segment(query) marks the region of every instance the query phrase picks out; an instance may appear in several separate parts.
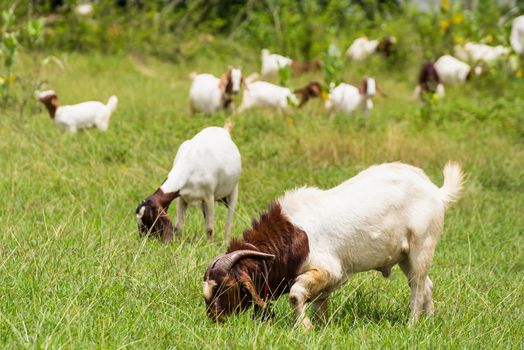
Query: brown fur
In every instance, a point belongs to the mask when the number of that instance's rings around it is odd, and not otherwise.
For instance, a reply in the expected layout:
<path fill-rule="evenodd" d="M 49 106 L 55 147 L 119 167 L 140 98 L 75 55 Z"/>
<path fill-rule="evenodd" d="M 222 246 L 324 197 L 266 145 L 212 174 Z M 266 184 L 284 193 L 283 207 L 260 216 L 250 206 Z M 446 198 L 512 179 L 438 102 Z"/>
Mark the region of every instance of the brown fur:
<path fill-rule="evenodd" d="M 322 62 L 319 60 L 315 60 L 311 61 L 292 61 L 291 66 L 292 73 L 295 75 L 298 75 L 303 73 L 312 72 L 318 71 L 322 69 Z"/>
<path fill-rule="evenodd" d="M 358 89 L 359 93 L 362 95 L 368 94 L 367 93 L 367 79 L 363 79 L 360 83 Z"/>
<path fill-rule="evenodd" d="M 428 92 L 435 93 L 436 91 L 437 85 L 441 83 L 441 81 L 437 71 L 433 63 L 431 62 L 425 62 L 422 66 L 419 73 L 418 79 L 418 83 L 421 89 L 421 93 Z"/>
<path fill-rule="evenodd" d="M 237 262 L 230 271 L 222 270 L 211 265 L 205 273 L 204 281 L 214 280 L 218 285 L 213 289 L 213 296 L 206 303 L 207 314 L 216 321 L 234 312 L 245 310 L 255 302 L 261 308 L 267 301 L 278 298 L 281 294 L 288 293 L 298 274 L 300 267 L 310 252 L 306 233 L 295 226 L 285 217 L 279 204 L 273 202 L 268 212 L 261 215 L 259 221 L 253 221 L 251 229 L 244 231 L 242 239 L 231 240 L 226 253 L 244 249 L 253 250 L 253 246 L 261 252 L 275 255 L 275 259 L 269 261 L 253 258 L 244 258 Z M 267 264 L 268 274 L 268 280 L 264 281 L 264 263 Z M 249 291 L 250 282 L 256 293 Z"/>
<path fill-rule="evenodd" d="M 168 208 L 172 201 L 179 196 L 179 192 L 165 193 L 159 188 L 153 194 L 148 197 L 137 207 L 136 212 L 137 216 L 139 214 L 142 208 L 144 208 L 144 213 L 138 224 L 140 234 L 143 236 L 148 235 L 161 238 L 165 241 L 169 241 L 173 239 L 174 230 L 173 225 L 167 213 Z"/>
<path fill-rule="evenodd" d="M 316 81 L 315 81 L 308 83 L 305 87 L 294 90 L 294 94 L 299 94 L 301 97 L 299 105 L 300 108 L 304 105 L 312 98 L 320 97 L 322 92 L 322 88 L 320 84 Z"/>
<path fill-rule="evenodd" d="M 43 103 L 47 109 L 51 118 L 54 119 L 56 111 L 59 105 L 58 96 L 55 94 L 51 94 L 44 97 L 45 98 L 40 98 L 39 101 Z"/>
<path fill-rule="evenodd" d="M 378 52 L 382 53 L 385 57 L 389 57 L 391 56 L 393 52 L 393 48 L 395 44 L 395 43 L 392 37 L 388 36 L 385 36 L 379 43 L 377 47 L 377 52 Z"/>

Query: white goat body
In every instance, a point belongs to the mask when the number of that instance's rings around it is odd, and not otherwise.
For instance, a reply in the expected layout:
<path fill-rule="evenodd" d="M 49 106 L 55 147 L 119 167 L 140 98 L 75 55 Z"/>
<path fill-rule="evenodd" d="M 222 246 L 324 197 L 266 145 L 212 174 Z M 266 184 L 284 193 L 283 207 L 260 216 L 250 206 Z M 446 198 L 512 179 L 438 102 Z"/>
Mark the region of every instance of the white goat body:
<path fill-rule="evenodd" d="M 439 58 L 434 64 L 435 69 L 436 69 L 441 80 L 444 85 L 453 84 L 466 81 L 471 70 L 471 66 L 464 62 L 463 62 L 452 56 L 448 55 L 444 55 Z M 478 70 L 476 73 L 479 74 Z"/>
<path fill-rule="evenodd" d="M 360 107 L 364 110 L 371 110 L 373 106 L 372 98 L 375 94 L 376 90 L 376 81 L 372 78 L 367 78 L 366 90 L 363 94 L 359 88 L 345 83 L 341 83 L 332 90 L 329 95 L 329 99 L 325 102 L 325 107 L 328 112 L 335 112 L 350 113 Z"/>
<path fill-rule="evenodd" d="M 480 63 L 491 64 L 499 60 L 508 55 L 510 51 L 509 48 L 500 45 L 496 46 L 491 46 L 483 44 L 470 42 L 462 46 L 455 46 L 455 52 L 456 56 L 462 60 L 471 62 L 476 63 Z"/>
<path fill-rule="evenodd" d="M 173 166 L 167 178 L 160 188 L 164 193 L 180 192 L 177 201 L 177 221 L 175 225 L 175 231 L 180 231 L 183 227 L 185 212 L 188 206 L 202 204 L 205 215 L 206 227 L 209 236 L 213 233 L 214 210 L 214 202 L 218 200 L 226 200 L 229 209 L 226 226 L 226 235 L 228 239 L 233 220 L 233 216 L 238 194 L 238 185 L 241 169 L 241 159 L 239 150 L 231 138 L 229 133 L 226 129 L 218 127 L 209 127 L 202 130 L 191 139 L 181 144 L 174 159 Z"/>
<path fill-rule="evenodd" d="M 279 69 L 284 68 L 292 64 L 292 59 L 288 57 L 283 56 L 276 54 L 272 54 L 266 49 L 262 49 L 262 63 L 261 72 L 262 76 L 268 77 L 277 75 Z"/>
<path fill-rule="evenodd" d="M 361 37 L 354 40 L 350 47 L 347 49 L 346 54 L 351 60 L 358 61 L 363 61 L 368 57 L 375 52 L 379 44 L 379 40 L 369 40 L 365 37 Z"/>
<path fill-rule="evenodd" d="M 295 106 L 298 105 L 298 100 L 294 93 L 288 88 L 283 87 L 264 81 L 257 81 L 248 84 L 248 88 L 244 91 L 241 104 L 238 111 L 241 112 L 254 107 L 267 107 L 279 110 L 285 110 L 289 108 L 290 103 Z"/>
<path fill-rule="evenodd" d="M 299 275 L 290 291 L 290 300 L 297 316 L 307 328 L 312 326 L 304 313 L 304 305 L 307 300 L 315 300 L 313 306 L 316 311 L 321 311 L 329 294 L 337 287 L 345 283 L 352 274 L 369 270 L 389 271 L 392 266 L 399 264 L 410 281 L 412 318 L 416 319 L 423 308 L 428 313 L 432 312 L 431 283 L 428 273 L 437 242 L 442 233 L 445 213 L 448 206 L 460 197 L 463 175 L 458 164 L 448 163 L 444 169 L 444 185 L 440 188 L 433 184 L 421 169 L 401 163 L 390 163 L 371 167 L 336 187 L 326 190 L 315 188 L 302 188 L 288 192 L 279 200 L 282 211 L 292 224 L 301 229 L 307 234 L 309 245 L 309 254 L 299 271 Z"/>
<path fill-rule="evenodd" d="M 512 24 L 512 28 L 510 36 L 510 42 L 513 49 L 518 55 L 524 55 L 524 15 L 518 17 L 513 20 Z"/>

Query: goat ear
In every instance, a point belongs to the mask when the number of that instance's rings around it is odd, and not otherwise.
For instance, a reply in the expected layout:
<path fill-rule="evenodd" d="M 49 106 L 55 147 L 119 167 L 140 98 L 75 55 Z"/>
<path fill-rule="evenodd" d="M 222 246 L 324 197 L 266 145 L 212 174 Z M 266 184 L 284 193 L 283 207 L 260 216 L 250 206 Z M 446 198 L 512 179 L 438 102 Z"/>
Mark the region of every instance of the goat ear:
<path fill-rule="evenodd" d="M 246 273 L 242 273 L 240 276 L 240 282 L 242 283 L 243 287 L 247 289 L 253 298 L 253 299 L 258 306 L 262 308 L 266 308 L 267 304 L 266 303 L 260 296 L 256 290 L 256 289 L 250 277 Z"/>
<path fill-rule="evenodd" d="M 226 89 L 228 80 L 227 73 L 221 77 L 219 81 L 219 85 L 218 86 L 221 92 L 224 93 Z"/>

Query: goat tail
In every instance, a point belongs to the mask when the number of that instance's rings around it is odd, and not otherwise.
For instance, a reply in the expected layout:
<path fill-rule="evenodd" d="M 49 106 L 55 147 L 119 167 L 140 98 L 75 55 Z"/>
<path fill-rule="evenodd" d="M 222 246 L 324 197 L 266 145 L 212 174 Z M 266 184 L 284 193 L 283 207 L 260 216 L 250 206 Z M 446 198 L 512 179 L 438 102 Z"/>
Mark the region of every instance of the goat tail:
<path fill-rule="evenodd" d="M 227 118 L 224 125 L 224 128 L 231 136 L 234 125 L 233 120 L 232 122 L 231 118 Z"/>
<path fill-rule="evenodd" d="M 193 71 L 193 73 L 192 71 L 189 75 L 189 78 L 192 80 L 194 80 L 198 74 L 197 73 Z"/>
<path fill-rule="evenodd" d="M 116 109 L 118 103 L 118 99 L 117 96 L 114 95 L 110 97 L 106 105 L 110 110 L 112 112 L 114 112 Z"/>
<path fill-rule="evenodd" d="M 464 174 L 459 164 L 455 162 L 449 161 L 445 166 L 443 171 L 444 177 L 444 183 L 440 190 L 442 194 L 442 198 L 446 207 L 455 202 L 459 200 L 462 194 L 464 181 Z"/>

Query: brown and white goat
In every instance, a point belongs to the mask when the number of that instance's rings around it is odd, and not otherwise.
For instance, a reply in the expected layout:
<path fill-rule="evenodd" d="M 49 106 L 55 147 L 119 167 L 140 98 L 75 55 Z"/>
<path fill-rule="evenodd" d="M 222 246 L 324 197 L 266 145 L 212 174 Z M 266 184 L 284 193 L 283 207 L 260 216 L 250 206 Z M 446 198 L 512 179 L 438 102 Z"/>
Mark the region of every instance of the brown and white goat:
<path fill-rule="evenodd" d="M 416 320 L 422 312 L 433 313 L 432 289 L 433 285 L 428 275 L 437 242 L 442 233 L 446 209 L 461 196 L 463 173 L 456 163 L 448 163 L 444 169 L 444 184 L 440 188 L 433 184 L 421 169 L 401 163 L 390 163 L 371 167 L 332 189 L 302 188 L 287 193 L 271 205 L 269 211 L 253 222 L 252 228 L 243 232 L 243 239 L 231 241 L 226 253 L 216 257 L 205 272 L 203 290 L 208 317 L 218 321 L 235 312 L 243 311 L 252 305 L 270 315 L 267 303 L 283 294 L 289 293 L 289 300 L 298 322 L 309 329 L 312 325 L 305 312 L 306 302 L 312 302 L 314 313 L 322 320 L 327 321 L 328 298 L 331 292 L 345 283 L 352 274 L 377 269 L 386 277 L 394 265 L 398 264 L 408 279 L 411 290 L 411 319 Z"/>
<path fill-rule="evenodd" d="M 221 201 L 228 206 L 228 213 L 226 225 L 226 239 L 229 239 L 238 193 L 238 183 L 241 170 L 241 160 L 239 150 L 230 137 L 231 124 L 227 122 L 224 128 L 214 127 L 209 127 L 202 130 L 191 139 L 186 141 L 179 147 L 171 170 L 167 178 L 155 192 L 140 203 L 136 210 L 140 234 L 158 236 L 166 241 L 172 240 L 174 234 L 179 233 L 182 229 L 187 207 L 193 205 L 201 205 L 206 225 L 206 232 L 209 239 L 213 236 L 214 226 L 214 201 Z M 177 220 L 174 228 L 167 212 L 170 203 L 177 197 Z"/>
<path fill-rule="evenodd" d="M 210 74 L 196 74 L 192 73 L 190 77 L 193 81 L 189 92 L 190 104 L 190 113 L 193 114 L 198 111 L 209 114 L 218 113 L 221 109 L 231 113 L 233 97 L 239 93 L 241 88 L 246 86 L 246 84 L 240 68 L 236 68 L 230 67 L 222 76 L 220 79 Z"/>

